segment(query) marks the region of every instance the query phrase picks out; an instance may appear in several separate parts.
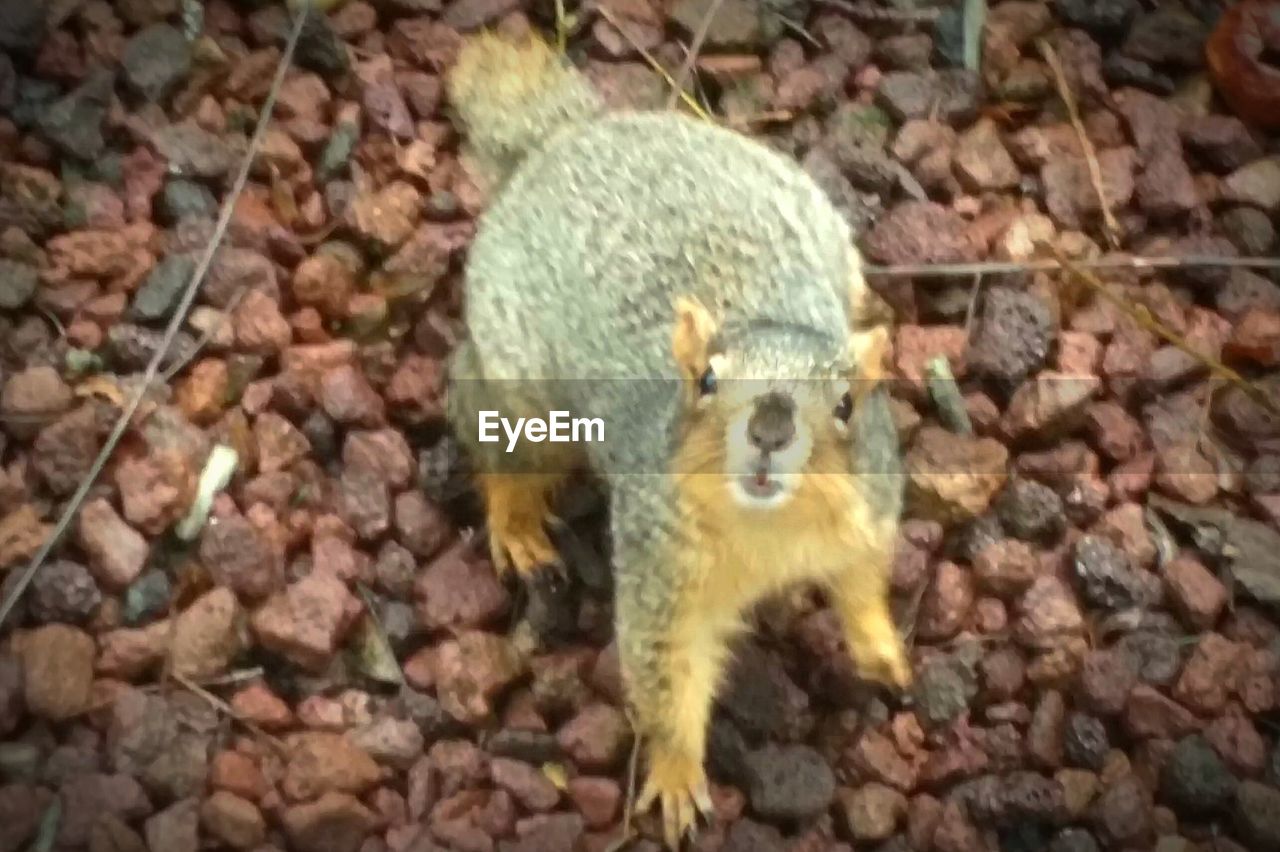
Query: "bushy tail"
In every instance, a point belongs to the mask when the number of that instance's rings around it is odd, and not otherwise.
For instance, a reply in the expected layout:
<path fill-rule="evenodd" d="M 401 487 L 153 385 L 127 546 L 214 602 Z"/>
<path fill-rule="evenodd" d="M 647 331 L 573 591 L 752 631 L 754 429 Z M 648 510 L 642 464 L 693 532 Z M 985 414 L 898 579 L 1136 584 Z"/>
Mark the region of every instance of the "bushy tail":
<path fill-rule="evenodd" d="M 487 180 L 497 185 L 504 181 L 527 153 L 539 147 L 550 135 L 563 128 L 593 118 L 603 110 L 602 101 L 585 78 L 558 55 L 545 41 L 533 34 L 518 40 L 485 32 L 467 39 L 446 82 L 448 97 L 461 120 L 466 138 L 466 151 Z"/>

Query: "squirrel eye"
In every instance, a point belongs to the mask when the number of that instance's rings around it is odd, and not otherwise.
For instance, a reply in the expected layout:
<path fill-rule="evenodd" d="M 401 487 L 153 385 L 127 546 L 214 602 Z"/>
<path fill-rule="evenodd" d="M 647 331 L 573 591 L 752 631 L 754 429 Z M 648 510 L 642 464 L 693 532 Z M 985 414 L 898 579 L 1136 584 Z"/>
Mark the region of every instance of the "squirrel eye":
<path fill-rule="evenodd" d="M 699 379 L 699 390 L 701 395 L 705 396 L 715 393 L 717 386 L 717 380 L 714 372 L 712 368 L 708 367 Z"/>
<path fill-rule="evenodd" d="M 833 412 L 835 417 L 840 421 L 846 423 L 849 421 L 852 413 L 852 399 L 849 392 L 845 392 L 842 396 L 840 401 L 835 407 Z"/>

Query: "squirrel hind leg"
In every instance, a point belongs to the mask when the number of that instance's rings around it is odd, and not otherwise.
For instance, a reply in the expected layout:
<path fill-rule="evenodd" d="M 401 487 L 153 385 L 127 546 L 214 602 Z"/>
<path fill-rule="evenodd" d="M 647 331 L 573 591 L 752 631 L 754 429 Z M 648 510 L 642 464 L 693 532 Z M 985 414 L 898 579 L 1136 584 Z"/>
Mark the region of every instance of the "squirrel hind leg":
<path fill-rule="evenodd" d="M 536 473 L 480 473 L 479 482 L 485 501 L 490 549 L 495 568 L 501 573 L 512 571 L 525 578 L 540 568 L 551 566 L 560 571 L 564 570 L 558 553 L 547 531 L 546 524 L 555 520 L 551 510 L 552 496 L 563 477 L 558 474 Z"/>

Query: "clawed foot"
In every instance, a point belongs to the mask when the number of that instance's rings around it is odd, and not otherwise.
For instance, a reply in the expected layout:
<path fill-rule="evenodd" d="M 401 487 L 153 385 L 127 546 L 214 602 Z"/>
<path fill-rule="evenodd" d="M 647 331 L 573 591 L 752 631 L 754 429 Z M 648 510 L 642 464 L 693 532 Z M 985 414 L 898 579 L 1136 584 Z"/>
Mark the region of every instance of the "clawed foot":
<path fill-rule="evenodd" d="M 509 523 L 500 527 L 491 520 L 489 526 L 489 548 L 495 568 L 500 576 L 513 571 L 524 578 L 541 568 L 548 567 L 561 574 L 566 571 L 555 547 L 541 523 Z"/>
<path fill-rule="evenodd" d="M 903 644 L 894 631 L 889 631 L 887 635 L 870 638 L 849 638 L 848 645 L 860 676 L 867 680 L 904 690 L 911 686 L 913 676 L 911 667 Z"/>
<path fill-rule="evenodd" d="M 647 812 L 656 800 L 661 810 L 664 843 L 669 850 L 678 850 L 683 837 L 694 834 L 698 813 L 708 820 L 713 814 L 713 806 L 708 790 L 705 773 L 700 760 L 661 748 L 655 748 L 650 757 L 650 767 L 646 782 L 637 801 L 637 812 Z"/>

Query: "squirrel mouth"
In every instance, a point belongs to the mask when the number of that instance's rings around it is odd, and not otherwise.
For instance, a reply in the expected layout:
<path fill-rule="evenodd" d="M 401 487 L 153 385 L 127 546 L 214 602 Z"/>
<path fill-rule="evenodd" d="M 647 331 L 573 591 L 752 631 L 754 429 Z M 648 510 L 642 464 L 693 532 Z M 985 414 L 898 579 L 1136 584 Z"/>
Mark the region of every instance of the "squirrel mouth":
<path fill-rule="evenodd" d="M 783 484 L 771 475 L 767 462 L 763 462 L 756 467 L 755 473 L 739 476 L 739 483 L 745 493 L 754 498 L 761 499 L 768 499 L 777 495 L 783 489 Z"/>

